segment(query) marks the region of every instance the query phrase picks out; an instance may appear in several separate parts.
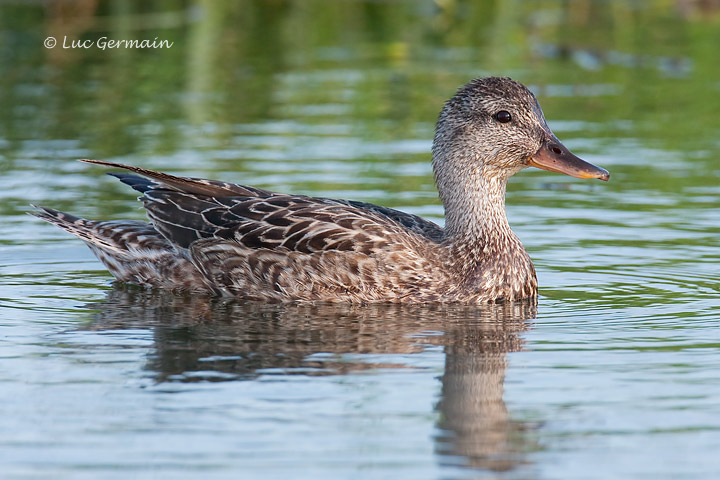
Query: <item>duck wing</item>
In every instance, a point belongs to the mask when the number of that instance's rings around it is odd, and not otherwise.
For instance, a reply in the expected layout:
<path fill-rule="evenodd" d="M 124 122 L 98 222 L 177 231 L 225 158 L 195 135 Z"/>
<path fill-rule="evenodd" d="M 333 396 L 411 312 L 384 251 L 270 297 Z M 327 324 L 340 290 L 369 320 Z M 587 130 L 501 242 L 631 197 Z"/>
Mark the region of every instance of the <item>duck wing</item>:
<path fill-rule="evenodd" d="M 138 167 L 111 162 L 85 159 L 84 162 L 127 169 L 143 176 L 124 173 L 109 173 L 141 193 L 155 190 L 170 189 L 187 193 L 217 198 L 241 196 L 266 198 L 283 195 L 274 192 L 254 187 L 207 179 L 197 178 L 180 177 Z M 353 207 L 357 209 L 367 210 L 388 218 L 408 229 L 438 243 L 442 241 L 444 233 L 443 229 L 433 222 L 416 215 L 407 213 L 402 211 L 365 202 L 347 200 L 317 199 L 325 200 Z"/>
<path fill-rule="evenodd" d="M 149 180 L 126 174 L 115 175 L 144 194 L 141 198 L 155 229 L 198 268 L 217 292 L 248 298 L 359 301 L 400 298 L 412 294 L 434 268 L 429 253 L 436 242 L 392 217 L 398 218 L 415 226 L 411 215 L 375 205 L 303 196 L 279 194 L 221 182 L 172 176 L 135 167 L 127 168 L 150 178 Z M 93 161 L 97 163 L 124 168 L 121 164 Z"/>
<path fill-rule="evenodd" d="M 143 193 L 158 188 L 169 189 L 199 195 L 214 197 L 241 196 L 269 196 L 273 193 L 263 189 L 214 180 L 200 178 L 182 177 L 134 166 L 113 162 L 90 159 L 81 159 L 82 162 L 123 169 L 137 173 L 141 176 L 124 173 L 111 172 L 110 175 L 114 176 L 138 191 Z"/>

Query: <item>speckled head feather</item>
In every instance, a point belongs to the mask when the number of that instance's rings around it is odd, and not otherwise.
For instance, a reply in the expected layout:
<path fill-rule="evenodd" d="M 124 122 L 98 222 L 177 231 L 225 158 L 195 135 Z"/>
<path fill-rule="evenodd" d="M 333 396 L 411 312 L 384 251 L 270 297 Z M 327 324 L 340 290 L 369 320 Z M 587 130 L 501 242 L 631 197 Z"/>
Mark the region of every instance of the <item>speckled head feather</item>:
<path fill-rule="evenodd" d="M 493 167 L 494 174 L 508 177 L 527 166 L 526 160 L 538 150 L 546 136 L 552 135 L 536 98 L 525 86 L 508 78 L 490 77 L 474 80 L 459 89 L 453 98 L 446 103 L 438 118 L 434 149 L 434 153 L 448 153 L 448 147 L 462 150 L 464 157 L 471 161 L 482 161 L 485 166 Z M 510 121 L 504 123 L 497 120 L 496 115 L 500 112 L 508 112 Z"/>
<path fill-rule="evenodd" d="M 503 227 L 505 184 L 509 177 L 528 166 L 527 161 L 540 147 L 550 133 L 541 110 L 535 97 L 525 86 L 508 78 L 491 77 L 473 80 L 459 89 L 455 96 L 447 102 L 439 116 L 433 147 L 433 165 L 440 196 L 445 207 L 449 232 L 454 235 L 471 235 L 476 237 L 495 232 L 494 227 Z M 501 112 L 508 112 L 510 121 L 505 123 L 498 121 L 496 117 Z M 490 225 L 485 223 L 493 217 L 497 217 Z M 503 230 L 496 230 L 501 234 L 508 233 Z"/>
<path fill-rule="evenodd" d="M 439 116 L 433 146 L 433 167 L 438 190 L 446 212 L 446 235 L 477 245 L 477 239 L 512 236 L 505 217 L 504 199 L 506 183 L 511 176 L 530 165 L 583 178 L 599 178 L 607 181 L 609 175 L 606 171 L 585 162 L 576 157 L 559 142 L 548 126 L 537 99 L 527 87 L 508 78 L 489 77 L 474 79 L 462 87 L 445 105 Z"/>
<path fill-rule="evenodd" d="M 446 103 L 439 117 L 433 147 L 433 169 L 446 215 L 446 228 L 412 214 L 362 202 L 282 194 L 252 187 L 211 180 L 175 176 L 131 166 L 96 160 L 86 162 L 133 171 L 113 175 L 139 192 L 151 223 L 116 221 L 107 222 L 86 220 L 42 207 L 35 214 L 85 241 L 118 280 L 155 288 L 192 291 L 266 301 L 385 302 L 452 302 L 477 303 L 516 300 L 537 296 L 537 283 L 532 262 L 506 221 L 504 201 L 507 178 L 530 165 L 579 177 L 607 179 L 610 174 L 575 157 L 553 136 L 532 93 L 522 85 L 507 78 L 492 77 L 470 81 Z"/>

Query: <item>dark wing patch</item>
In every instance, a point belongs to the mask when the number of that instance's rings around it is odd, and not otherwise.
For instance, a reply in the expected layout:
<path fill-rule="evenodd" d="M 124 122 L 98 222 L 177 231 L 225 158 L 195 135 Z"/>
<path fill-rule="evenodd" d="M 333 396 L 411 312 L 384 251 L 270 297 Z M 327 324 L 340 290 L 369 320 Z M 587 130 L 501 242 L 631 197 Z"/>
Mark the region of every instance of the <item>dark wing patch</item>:
<path fill-rule="evenodd" d="M 274 193 L 263 189 L 219 181 L 197 178 L 176 176 L 143 168 L 112 162 L 88 159 L 83 159 L 82 162 L 120 168 L 134 172 L 150 179 L 145 181 L 137 180 L 136 176 L 125 174 L 114 174 L 117 178 L 139 191 L 145 192 L 152 189 L 169 189 L 181 192 L 211 197 L 256 196 L 270 196 Z"/>
<path fill-rule="evenodd" d="M 118 178 L 122 182 L 137 191 L 144 193 L 149 190 L 158 186 L 158 184 L 147 178 L 133 174 L 116 172 L 108 172 L 107 174 L 114 177 Z"/>

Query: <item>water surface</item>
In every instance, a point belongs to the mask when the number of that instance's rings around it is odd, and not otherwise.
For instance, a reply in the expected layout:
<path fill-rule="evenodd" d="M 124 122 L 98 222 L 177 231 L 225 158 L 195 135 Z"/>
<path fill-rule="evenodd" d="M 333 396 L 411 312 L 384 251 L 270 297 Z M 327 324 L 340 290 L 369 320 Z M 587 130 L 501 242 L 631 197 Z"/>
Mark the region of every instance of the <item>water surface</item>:
<path fill-rule="evenodd" d="M 0 241 L 0 458 L 5 478 L 428 478 L 571 479 L 640 478 L 712 478 L 720 474 L 720 306 L 718 120 L 715 107 L 720 71 L 716 58 L 718 11 L 692 2 L 332 2 L 253 1 L 241 5 L 170 1 L 157 8 L 120 2 L 74 3 L 74 9 L 42 4 L 0 6 L 0 219 L 4 228 Z M 26 214 L 33 202 L 92 218 L 144 218 L 134 192 L 77 158 L 93 157 L 189 175 L 237 181 L 279 191 L 357 199 L 395 207 L 443 223 L 428 161 L 434 122 L 443 102 L 470 78 L 488 74 L 509 75 L 533 88 L 556 135 L 580 156 L 611 171 L 610 183 L 582 181 L 546 172 L 526 170 L 511 180 L 507 194 L 509 220 L 535 261 L 540 284 L 539 301 L 487 307 L 269 305 L 201 299 L 118 286 L 82 243 Z M 168 50 L 48 50 L 41 45 L 49 35 L 86 39 L 159 37 L 176 43 Z"/>

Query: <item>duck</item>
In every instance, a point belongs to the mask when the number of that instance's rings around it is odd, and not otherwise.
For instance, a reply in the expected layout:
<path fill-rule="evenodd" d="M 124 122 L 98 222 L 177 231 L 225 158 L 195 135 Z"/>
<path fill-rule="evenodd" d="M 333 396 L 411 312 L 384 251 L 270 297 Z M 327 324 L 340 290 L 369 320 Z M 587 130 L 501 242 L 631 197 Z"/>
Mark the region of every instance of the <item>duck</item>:
<path fill-rule="evenodd" d="M 82 239 L 118 281 L 155 289 L 269 302 L 414 303 L 454 302 L 472 304 L 509 302 L 537 298 L 538 284 L 533 262 L 509 225 L 504 205 L 508 178 L 530 166 L 583 179 L 609 180 L 609 171 L 578 158 L 556 138 L 549 127 L 537 99 L 525 85 L 503 76 L 472 79 L 445 103 L 438 117 L 432 148 L 432 168 L 445 215 L 444 227 L 417 215 L 366 202 L 281 193 L 254 187 L 214 180 L 178 176 L 109 161 L 85 159 L 81 161 L 122 170 L 109 173 L 138 192 L 150 222 L 125 220 L 101 221 L 89 220 L 46 207 L 38 207 L 31 213 Z"/>

